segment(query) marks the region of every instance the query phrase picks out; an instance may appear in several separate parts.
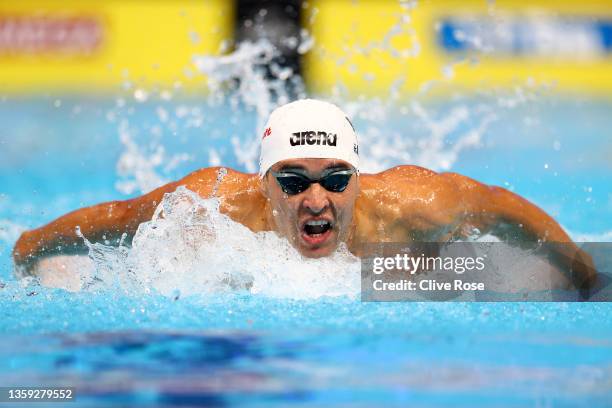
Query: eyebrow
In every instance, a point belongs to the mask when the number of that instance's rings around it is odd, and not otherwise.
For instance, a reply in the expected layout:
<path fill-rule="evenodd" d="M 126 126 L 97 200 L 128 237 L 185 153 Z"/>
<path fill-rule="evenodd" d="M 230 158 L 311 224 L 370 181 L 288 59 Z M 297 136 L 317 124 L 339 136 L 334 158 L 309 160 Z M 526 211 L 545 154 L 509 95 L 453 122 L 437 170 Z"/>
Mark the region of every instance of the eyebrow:
<path fill-rule="evenodd" d="M 286 172 L 288 171 L 297 170 L 306 172 L 307 170 L 304 166 L 298 165 L 287 165 L 280 168 L 278 172 Z M 330 164 L 330 165 L 326 167 L 321 171 L 323 172 L 327 172 L 330 170 L 346 170 L 351 169 L 347 166 L 342 164 Z"/>

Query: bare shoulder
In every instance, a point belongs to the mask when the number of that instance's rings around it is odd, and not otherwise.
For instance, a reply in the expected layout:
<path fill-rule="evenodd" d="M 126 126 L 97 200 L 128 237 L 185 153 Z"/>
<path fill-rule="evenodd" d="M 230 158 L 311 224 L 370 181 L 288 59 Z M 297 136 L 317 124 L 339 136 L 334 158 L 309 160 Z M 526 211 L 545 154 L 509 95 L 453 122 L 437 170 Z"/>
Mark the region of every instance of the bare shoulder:
<path fill-rule="evenodd" d="M 435 198 L 441 198 L 458 193 L 459 180 L 454 173 L 438 173 L 434 171 L 423 167 L 412 165 L 397 166 L 376 174 L 363 174 L 361 177 L 361 186 L 363 191 L 378 194 L 402 195 L 402 199 L 422 199 L 426 197 Z"/>
<path fill-rule="evenodd" d="M 360 200 L 360 207 L 378 213 L 382 219 L 401 219 L 404 225 L 409 225 L 417 229 L 425 229 L 437 226 L 451 224 L 463 211 L 464 205 L 458 179 L 448 173 L 439 173 L 419 166 L 405 165 L 391 168 L 385 171 L 375 174 L 363 174 L 360 178 L 361 191 Z"/>
<path fill-rule="evenodd" d="M 243 173 L 227 167 L 210 167 L 197 170 L 191 173 L 176 183 L 177 187 L 183 185 L 193 191 L 204 197 L 208 197 L 216 190 L 220 196 L 232 195 L 257 190 L 257 175 L 253 174 Z"/>
<path fill-rule="evenodd" d="M 373 174 L 367 175 L 373 177 L 382 178 L 386 180 L 401 179 L 420 179 L 432 177 L 438 174 L 434 171 L 420 166 L 412 165 L 402 165 L 393 167 L 381 172 Z"/>
<path fill-rule="evenodd" d="M 261 191 L 259 176 L 255 174 L 244 173 L 225 167 L 211 167 L 197 170 L 178 182 L 178 185 L 183 185 L 206 199 L 214 194 L 220 199 L 221 205 L 220 210 L 229 216 L 235 221 L 241 223 L 254 231 L 268 230 L 265 213 L 266 200 Z"/>
<path fill-rule="evenodd" d="M 192 186 L 196 186 L 200 184 L 206 184 L 219 181 L 222 182 L 226 180 L 232 180 L 249 179 L 255 175 L 251 174 L 243 173 L 227 167 L 208 167 L 196 170 L 189 174 L 179 181 L 179 185 Z"/>

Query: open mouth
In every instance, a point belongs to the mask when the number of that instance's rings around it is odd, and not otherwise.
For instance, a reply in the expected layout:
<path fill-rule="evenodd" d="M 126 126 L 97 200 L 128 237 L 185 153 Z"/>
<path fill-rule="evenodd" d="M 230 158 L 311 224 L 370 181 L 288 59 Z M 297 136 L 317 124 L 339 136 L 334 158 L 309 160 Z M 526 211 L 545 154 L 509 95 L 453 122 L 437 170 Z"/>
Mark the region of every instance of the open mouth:
<path fill-rule="evenodd" d="M 332 229 L 333 225 L 329 220 L 319 219 L 321 220 L 309 220 L 304 223 L 302 227 L 302 237 L 307 244 L 311 245 L 318 245 L 324 243 L 331 234 Z"/>
<path fill-rule="evenodd" d="M 313 235 L 322 234 L 329 230 L 332 226 L 330 222 L 326 220 L 312 220 L 306 222 L 304 226 L 304 232 L 309 235 Z"/>

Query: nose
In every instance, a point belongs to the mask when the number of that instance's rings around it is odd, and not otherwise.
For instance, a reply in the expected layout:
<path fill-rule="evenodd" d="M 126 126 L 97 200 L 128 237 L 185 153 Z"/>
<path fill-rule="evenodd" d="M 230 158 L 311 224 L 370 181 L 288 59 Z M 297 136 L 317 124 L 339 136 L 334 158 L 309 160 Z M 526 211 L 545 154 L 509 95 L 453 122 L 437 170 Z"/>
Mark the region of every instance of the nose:
<path fill-rule="evenodd" d="M 326 190 L 317 183 L 314 183 L 304 192 L 305 196 L 303 202 L 304 207 L 308 210 L 315 215 L 320 214 L 328 207 L 330 203 L 328 199 Z"/>

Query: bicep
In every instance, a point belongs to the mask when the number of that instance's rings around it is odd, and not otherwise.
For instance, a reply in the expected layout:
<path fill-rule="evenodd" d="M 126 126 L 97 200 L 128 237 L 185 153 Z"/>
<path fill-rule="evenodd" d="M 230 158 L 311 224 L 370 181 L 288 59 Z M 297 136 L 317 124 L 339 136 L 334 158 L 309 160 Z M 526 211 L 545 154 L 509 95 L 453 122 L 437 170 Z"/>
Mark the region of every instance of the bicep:
<path fill-rule="evenodd" d="M 551 216 L 531 202 L 515 193 L 498 186 L 489 186 L 464 176 L 453 173 L 447 173 L 443 175 L 454 181 L 461 195 L 464 208 L 464 224 L 479 229 L 483 234 L 488 232 L 505 240 L 522 241 L 542 240 L 564 242 L 570 241 L 569 237 Z"/>

